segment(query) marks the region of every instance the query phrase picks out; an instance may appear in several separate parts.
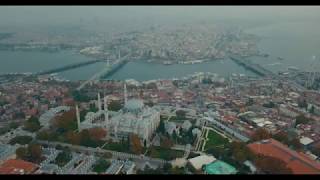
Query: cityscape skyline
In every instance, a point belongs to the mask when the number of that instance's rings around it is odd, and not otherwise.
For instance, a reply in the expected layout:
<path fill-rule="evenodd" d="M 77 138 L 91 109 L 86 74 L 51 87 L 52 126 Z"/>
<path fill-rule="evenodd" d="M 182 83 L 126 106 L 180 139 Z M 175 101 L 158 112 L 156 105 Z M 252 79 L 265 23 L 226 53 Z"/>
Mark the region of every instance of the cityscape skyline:
<path fill-rule="evenodd" d="M 320 56 L 318 52 L 320 45 L 320 7 L 302 6 L 218 6 L 108 6 L 103 7 L 91 6 L 27 6 L 2 6 L 0 10 L 0 174 L 78 174 L 82 175 L 121 174 L 185 174 L 189 175 L 282 174 L 320 174 Z"/>

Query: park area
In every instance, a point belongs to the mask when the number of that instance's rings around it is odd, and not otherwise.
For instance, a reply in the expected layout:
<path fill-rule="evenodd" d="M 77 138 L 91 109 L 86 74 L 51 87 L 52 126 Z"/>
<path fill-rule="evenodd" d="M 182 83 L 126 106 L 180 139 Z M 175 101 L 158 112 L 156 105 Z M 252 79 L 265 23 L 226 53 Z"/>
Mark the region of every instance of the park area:
<path fill-rule="evenodd" d="M 147 155 L 153 158 L 158 158 L 168 160 L 172 160 L 176 158 L 182 157 L 184 155 L 184 151 L 175 150 L 159 147 L 151 147 L 151 148 Z"/>
<path fill-rule="evenodd" d="M 205 145 L 205 149 L 215 148 L 219 147 L 223 147 L 228 144 L 229 144 L 229 140 L 225 137 L 224 137 L 216 132 L 212 130 L 210 130 L 208 134 L 207 140 Z"/>

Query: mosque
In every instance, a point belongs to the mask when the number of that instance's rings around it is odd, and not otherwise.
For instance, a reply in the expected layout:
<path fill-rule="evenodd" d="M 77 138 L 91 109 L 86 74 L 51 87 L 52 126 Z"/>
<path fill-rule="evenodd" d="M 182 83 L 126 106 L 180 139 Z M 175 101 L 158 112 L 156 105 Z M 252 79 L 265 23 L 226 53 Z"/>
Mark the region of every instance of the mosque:
<path fill-rule="evenodd" d="M 123 138 L 127 138 L 131 133 L 138 135 L 138 136 L 143 144 L 145 141 L 148 146 L 153 135 L 160 123 L 160 112 L 153 107 L 145 106 L 142 100 L 138 99 L 133 99 L 127 100 L 127 91 L 126 84 L 124 84 L 124 107 L 120 110 L 116 112 L 108 110 L 107 105 L 107 97 L 104 97 L 104 108 L 102 109 L 100 94 L 98 92 L 98 112 L 88 112 L 85 117 L 85 120 L 81 122 L 79 112 L 78 106 L 76 106 L 76 113 L 77 117 L 78 131 L 85 129 L 96 128 L 102 128 L 106 130 L 108 134 L 108 137 L 114 140 L 119 140 Z"/>

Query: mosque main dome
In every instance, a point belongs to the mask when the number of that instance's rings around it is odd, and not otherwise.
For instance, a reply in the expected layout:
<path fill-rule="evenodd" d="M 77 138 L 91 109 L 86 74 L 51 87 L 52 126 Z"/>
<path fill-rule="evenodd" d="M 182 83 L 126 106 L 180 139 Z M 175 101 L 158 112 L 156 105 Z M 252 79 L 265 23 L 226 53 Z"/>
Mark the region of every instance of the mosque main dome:
<path fill-rule="evenodd" d="M 130 99 L 132 100 L 128 100 L 124 108 L 126 111 L 133 112 L 139 112 L 143 109 L 144 105 L 143 101 L 138 99 Z"/>

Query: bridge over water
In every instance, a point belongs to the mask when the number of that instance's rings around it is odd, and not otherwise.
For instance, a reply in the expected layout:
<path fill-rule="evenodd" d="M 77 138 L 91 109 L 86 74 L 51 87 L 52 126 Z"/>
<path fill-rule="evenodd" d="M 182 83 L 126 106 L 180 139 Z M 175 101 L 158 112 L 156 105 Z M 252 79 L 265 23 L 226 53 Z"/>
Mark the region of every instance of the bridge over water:
<path fill-rule="evenodd" d="M 35 74 L 38 75 L 42 75 L 55 73 L 65 71 L 72 69 L 77 68 L 88 65 L 93 64 L 99 62 L 105 62 L 105 60 L 90 60 L 88 61 L 80 62 L 67 65 L 60 67 L 47 70 L 38 72 L 38 73 Z"/>
<path fill-rule="evenodd" d="M 270 76 L 272 77 L 277 75 L 275 74 L 269 70 L 266 69 L 258 64 L 253 63 L 249 60 L 241 58 L 242 57 L 230 56 L 231 61 L 232 60 L 236 63 L 240 65 L 257 74 L 261 76 Z"/>
<path fill-rule="evenodd" d="M 129 54 L 127 54 L 127 55 L 123 57 L 118 59 L 110 65 L 109 63 L 107 64 L 105 68 L 104 68 L 100 71 L 95 74 L 89 79 L 82 83 L 77 89 L 78 91 L 82 89 L 84 86 L 93 81 L 96 80 L 103 78 L 105 78 L 111 75 L 121 68 L 122 67 L 128 62 L 127 58 L 131 55 Z"/>
<path fill-rule="evenodd" d="M 275 79 L 286 81 L 291 84 L 291 86 L 295 88 L 297 90 L 302 92 L 303 91 L 307 91 L 307 89 L 303 86 L 296 82 L 295 80 L 285 79 L 267 69 L 266 69 L 258 64 L 255 64 L 248 60 L 241 57 L 231 56 L 230 55 L 230 59 L 242 66 L 261 76 L 267 77 L 271 77 Z"/>

